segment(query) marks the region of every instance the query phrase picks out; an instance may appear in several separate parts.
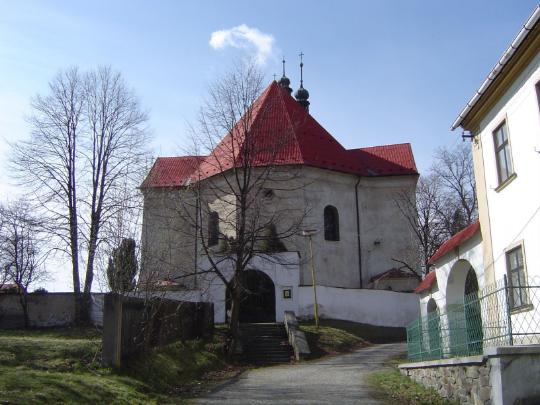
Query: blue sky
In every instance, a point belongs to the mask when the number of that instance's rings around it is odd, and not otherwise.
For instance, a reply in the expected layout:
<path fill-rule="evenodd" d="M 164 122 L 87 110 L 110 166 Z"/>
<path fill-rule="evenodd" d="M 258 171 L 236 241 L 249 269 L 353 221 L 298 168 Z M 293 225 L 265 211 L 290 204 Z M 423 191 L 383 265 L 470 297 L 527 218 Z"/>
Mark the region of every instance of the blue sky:
<path fill-rule="evenodd" d="M 121 71 L 129 84 L 137 90 L 143 105 L 151 110 L 151 126 L 155 135 L 154 147 L 156 156 L 174 156 L 182 145 L 186 121 L 193 120 L 207 85 L 228 67 L 236 51 L 230 42 L 210 42 L 214 32 L 225 31 L 219 38 L 231 38 L 261 54 L 269 84 L 275 73 L 281 77 L 281 57 L 285 55 L 291 86 L 296 90 L 300 83 L 299 52 L 304 52 L 304 87 L 310 91 L 310 114 L 346 147 L 351 148 L 410 142 L 421 174 L 429 168 L 434 148 L 461 142 L 460 131 L 450 132 L 449 127 L 538 4 L 531 0 L 454 0 L 260 1 L 16 1 L 0 0 L 0 137 L 10 140 L 26 138 L 29 129 L 22 116 L 30 112 L 29 101 L 36 93 L 47 93 L 47 84 L 57 71 L 75 65 L 85 69 L 107 64 Z M 9 178 L 4 168 L 0 168 L 0 200 L 7 194 Z M 2 158 L 9 152 L 4 142 L 0 139 Z M 233 35 L 228 32 L 243 25 L 248 27 L 234 31 L 244 35 Z"/>

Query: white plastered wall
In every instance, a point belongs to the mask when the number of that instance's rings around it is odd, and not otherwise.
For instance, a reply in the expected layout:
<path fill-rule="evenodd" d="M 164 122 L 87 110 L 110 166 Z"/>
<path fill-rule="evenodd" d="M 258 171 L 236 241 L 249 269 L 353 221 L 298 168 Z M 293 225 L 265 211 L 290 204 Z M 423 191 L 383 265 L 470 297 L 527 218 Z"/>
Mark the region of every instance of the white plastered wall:
<path fill-rule="evenodd" d="M 266 257 L 262 256 L 256 256 L 245 270 L 258 270 L 263 272 L 271 278 L 275 286 L 276 302 L 276 322 L 283 322 L 284 316 L 284 311 L 293 311 L 298 314 L 299 281 L 298 252 L 285 252 Z M 226 289 L 221 279 L 213 272 L 199 274 L 200 288 L 196 290 L 175 292 L 168 292 L 165 297 L 180 300 L 214 302 L 214 323 L 226 323 L 226 310 L 225 305 Z M 219 263 L 220 272 L 229 280 L 233 278 L 234 272 L 233 263 L 230 259 Z M 210 269 L 207 257 L 201 257 L 201 269 Z M 292 289 L 292 299 L 283 298 L 283 289 Z"/>
<path fill-rule="evenodd" d="M 500 280 L 506 273 L 506 261 L 505 250 L 519 242 L 523 244 L 526 269 L 528 276 L 540 276 L 540 198 L 540 113 L 538 97 L 535 86 L 540 80 L 540 52 L 524 70 L 480 123 L 480 139 L 473 147 L 482 149 L 477 156 L 482 158 L 485 178 L 477 178 L 477 182 L 485 182 L 485 196 L 479 192 L 479 199 L 487 199 L 487 201 L 479 201 L 479 209 L 489 211 L 480 218 L 489 218 L 491 235 L 484 235 L 485 242 L 491 245 L 493 254 L 494 280 Z M 493 132 L 506 120 L 514 173 L 518 176 L 503 188 L 496 190 L 499 185 L 495 155 Z M 493 263 L 484 263 L 486 268 L 490 268 Z"/>
<path fill-rule="evenodd" d="M 465 280 L 468 269 L 472 266 L 477 276 L 479 289 L 483 289 L 486 285 L 483 263 L 482 236 L 480 231 L 454 249 L 435 261 L 435 267 L 438 288 L 438 292 L 433 297 L 437 302 L 438 307 L 446 306 L 464 295 Z M 427 314 L 427 309 L 422 308 L 422 315 Z M 429 300 L 425 300 L 426 305 Z"/>

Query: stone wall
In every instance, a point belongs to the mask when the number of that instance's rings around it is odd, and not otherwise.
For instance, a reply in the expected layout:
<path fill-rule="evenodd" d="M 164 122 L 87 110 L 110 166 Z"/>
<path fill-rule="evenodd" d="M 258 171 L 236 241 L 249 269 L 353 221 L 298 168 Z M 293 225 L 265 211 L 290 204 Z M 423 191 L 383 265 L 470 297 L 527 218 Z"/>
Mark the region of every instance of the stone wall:
<path fill-rule="evenodd" d="M 73 293 L 48 293 L 44 294 L 30 293 L 27 296 L 28 306 L 29 326 L 34 327 L 49 327 L 66 325 L 73 322 L 75 317 L 75 302 Z M 24 327 L 24 316 L 19 295 L 15 294 L 0 294 L 0 329 L 7 329 Z M 103 294 L 92 294 L 91 315 L 91 322 L 102 327 L 102 307 Z"/>
<path fill-rule="evenodd" d="M 433 388 L 443 397 L 464 404 L 489 405 L 540 404 L 540 346 L 536 345 L 525 345 L 523 346 L 509 346 L 485 347 L 483 355 L 402 364 L 398 367 L 402 373 L 427 387 Z"/>
<path fill-rule="evenodd" d="M 401 372 L 427 388 L 433 388 L 441 397 L 458 402 L 461 404 L 492 405 L 491 396 L 491 384 L 490 375 L 491 367 L 488 361 L 478 364 L 415 368 L 401 368 Z"/>

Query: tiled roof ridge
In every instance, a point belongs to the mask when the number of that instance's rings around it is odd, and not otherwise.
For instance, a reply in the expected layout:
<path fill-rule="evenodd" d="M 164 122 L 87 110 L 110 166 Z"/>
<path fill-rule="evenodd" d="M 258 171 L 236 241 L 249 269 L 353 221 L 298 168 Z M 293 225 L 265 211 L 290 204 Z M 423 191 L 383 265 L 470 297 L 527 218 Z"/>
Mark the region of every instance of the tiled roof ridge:
<path fill-rule="evenodd" d="M 281 89 L 280 95 L 281 95 L 280 99 L 285 111 L 286 116 L 288 124 L 290 128 L 291 134 L 295 134 L 293 135 L 295 145 L 301 156 L 301 160 L 306 164 L 306 160 L 303 154 L 299 143 L 298 138 L 294 130 L 294 124 L 288 108 L 287 109 L 285 98 L 283 97 L 289 96 L 292 100 L 292 95 L 290 94 L 276 82 L 276 83 Z"/>

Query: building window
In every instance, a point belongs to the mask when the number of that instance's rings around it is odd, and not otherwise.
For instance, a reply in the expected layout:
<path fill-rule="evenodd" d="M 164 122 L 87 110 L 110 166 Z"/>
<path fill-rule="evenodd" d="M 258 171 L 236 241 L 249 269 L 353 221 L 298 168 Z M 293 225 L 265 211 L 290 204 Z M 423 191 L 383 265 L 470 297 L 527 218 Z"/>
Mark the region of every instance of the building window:
<path fill-rule="evenodd" d="M 325 240 L 334 241 L 339 241 L 339 219 L 338 212 L 336 208 L 332 206 L 326 206 L 324 210 L 324 232 Z"/>
<path fill-rule="evenodd" d="M 507 268 L 509 280 L 510 295 L 510 304 L 511 308 L 518 308 L 528 304 L 527 288 L 522 247 L 520 246 L 506 253 L 507 261 Z"/>
<path fill-rule="evenodd" d="M 208 246 L 213 246 L 218 244 L 219 242 L 219 214 L 216 212 L 210 212 L 209 216 L 208 229 Z"/>
<path fill-rule="evenodd" d="M 496 161 L 498 174 L 499 184 L 503 183 L 514 173 L 513 170 L 508 139 L 508 134 L 506 122 L 504 122 L 494 133 L 494 137 L 496 156 Z"/>

